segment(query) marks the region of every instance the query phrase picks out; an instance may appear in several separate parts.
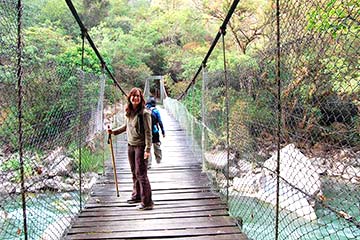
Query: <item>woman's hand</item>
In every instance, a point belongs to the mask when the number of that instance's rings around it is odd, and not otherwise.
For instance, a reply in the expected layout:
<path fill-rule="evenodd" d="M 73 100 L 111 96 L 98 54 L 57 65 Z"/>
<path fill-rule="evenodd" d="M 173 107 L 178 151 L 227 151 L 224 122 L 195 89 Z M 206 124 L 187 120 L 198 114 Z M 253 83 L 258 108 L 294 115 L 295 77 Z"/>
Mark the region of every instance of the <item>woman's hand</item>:
<path fill-rule="evenodd" d="M 113 134 L 113 132 L 111 128 L 110 129 L 110 125 L 108 125 L 108 130 L 107 128 L 108 134 Z"/>
<path fill-rule="evenodd" d="M 144 159 L 148 159 L 150 156 L 150 152 L 144 152 Z"/>

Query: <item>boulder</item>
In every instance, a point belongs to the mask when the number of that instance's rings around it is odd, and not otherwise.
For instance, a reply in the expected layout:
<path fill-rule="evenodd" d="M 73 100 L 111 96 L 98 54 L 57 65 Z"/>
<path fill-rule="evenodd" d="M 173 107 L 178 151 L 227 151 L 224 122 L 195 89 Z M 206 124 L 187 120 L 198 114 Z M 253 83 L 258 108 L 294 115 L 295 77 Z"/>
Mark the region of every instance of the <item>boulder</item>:
<path fill-rule="evenodd" d="M 290 144 L 280 150 L 280 173 L 279 196 L 279 204 L 280 208 L 296 214 L 298 216 L 310 221 L 316 220 L 315 210 L 310 202 L 311 198 L 322 192 L 321 191 L 321 184 L 319 175 L 309 159 L 305 156 L 292 144 Z M 277 154 L 275 154 L 265 162 L 262 169 L 254 170 L 248 172 L 242 177 L 235 177 L 233 183 L 233 189 L 239 192 L 244 196 L 253 197 L 276 206 L 276 188 L 277 190 L 276 178 Z"/>
<path fill-rule="evenodd" d="M 304 155 L 296 148 L 294 144 L 289 144 L 280 150 L 280 177 L 286 181 L 293 186 L 303 191 L 307 194 L 312 196 L 320 192 L 321 188 L 321 184 L 320 177 L 312 163 L 309 158 Z M 268 174 L 272 174 L 276 171 L 277 161 L 277 156 L 275 153 L 271 158 L 265 161 L 264 165 L 265 171 L 268 171 Z"/>
<path fill-rule="evenodd" d="M 205 154 L 205 158 L 211 169 L 220 170 L 224 170 L 227 165 L 227 152 L 225 151 L 212 151 L 210 152 L 206 152 Z"/>

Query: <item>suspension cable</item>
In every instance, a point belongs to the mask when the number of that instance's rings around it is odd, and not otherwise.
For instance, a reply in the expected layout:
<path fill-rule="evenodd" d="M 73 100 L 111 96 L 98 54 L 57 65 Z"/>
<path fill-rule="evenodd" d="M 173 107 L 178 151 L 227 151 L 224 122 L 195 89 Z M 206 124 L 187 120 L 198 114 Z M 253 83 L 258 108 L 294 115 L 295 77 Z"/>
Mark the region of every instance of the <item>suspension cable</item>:
<path fill-rule="evenodd" d="M 180 100 L 183 98 L 188 91 L 190 89 L 191 85 L 195 84 L 197 78 L 201 71 L 203 66 L 207 64 L 207 61 L 218 42 L 222 33 L 221 34 L 221 29 L 226 29 L 226 27 L 240 0 L 234 0 L 220 28 L 220 29 L 214 39 L 207 53 L 199 67 L 191 82 L 189 84 L 185 90 L 177 99 Z"/>
<path fill-rule="evenodd" d="M 126 92 L 122 89 L 119 83 L 115 78 L 107 66 L 100 53 L 96 47 L 80 18 L 71 0 L 65 0 L 69 8 L 77 22 L 82 32 L 86 38 L 92 48 L 97 56 L 101 63 L 101 65 L 103 65 L 106 71 L 109 75 L 115 84 L 120 90 L 123 94 L 125 96 L 127 96 Z"/>

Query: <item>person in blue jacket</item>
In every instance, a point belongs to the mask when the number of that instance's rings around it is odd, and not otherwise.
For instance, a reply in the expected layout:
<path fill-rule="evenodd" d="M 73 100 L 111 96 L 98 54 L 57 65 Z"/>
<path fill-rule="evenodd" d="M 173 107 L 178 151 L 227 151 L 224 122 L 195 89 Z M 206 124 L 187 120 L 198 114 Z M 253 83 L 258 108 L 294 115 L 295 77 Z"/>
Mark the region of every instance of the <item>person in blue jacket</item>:
<path fill-rule="evenodd" d="M 162 158 L 162 154 L 160 136 L 160 131 L 161 129 L 162 136 L 165 137 L 165 133 L 159 110 L 156 107 L 156 100 L 152 95 L 148 100 L 146 104 L 146 107 L 151 110 L 152 128 L 152 140 L 155 158 L 157 163 L 160 163 Z M 150 157 L 148 167 L 149 169 L 151 166 L 151 155 Z"/>

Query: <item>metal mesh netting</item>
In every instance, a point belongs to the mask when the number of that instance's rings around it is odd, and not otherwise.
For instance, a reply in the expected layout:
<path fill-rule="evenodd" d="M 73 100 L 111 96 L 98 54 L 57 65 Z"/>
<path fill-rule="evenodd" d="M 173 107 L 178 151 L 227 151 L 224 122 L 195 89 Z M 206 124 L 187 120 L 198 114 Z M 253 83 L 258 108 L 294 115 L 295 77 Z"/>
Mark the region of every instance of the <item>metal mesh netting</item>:
<path fill-rule="evenodd" d="M 202 128 L 203 126 L 200 121 L 196 119 L 192 113 L 188 111 L 188 109 L 183 104 L 176 100 L 169 97 L 165 98 L 163 103 L 168 112 L 170 112 L 180 124 L 183 129 L 186 129 L 187 139 L 186 137 L 187 143 L 186 141 L 187 146 L 192 147 L 192 151 L 194 152 L 196 158 L 200 161 L 202 160 L 202 147 L 201 143 L 202 135 Z"/>
<path fill-rule="evenodd" d="M 250 239 L 360 239 L 360 194 L 358 190 L 360 182 L 360 141 L 359 100 L 360 90 L 359 61 L 360 43 L 359 34 L 360 6 L 357 1 L 280 1 L 280 42 L 277 42 L 276 17 L 276 4 L 272 9 L 265 32 L 268 40 L 262 51 L 242 56 L 244 60 L 235 66 L 229 64 L 226 72 L 213 64 L 220 61 L 214 56 L 209 58 L 203 76 L 198 78 L 195 84 L 182 101 L 192 115 L 201 121 L 198 125 L 199 134 L 191 134 L 202 151 L 208 175 L 215 184 L 217 190 L 228 200 L 230 213 L 239 220 L 242 229 Z M 192 119 L 180 113 L 179 121 L 188 121 L 183 126 L 190 126 Z M 277 43 L 280 45 L 280 62 L 277 66 Z M 221 42 L 213 52 L 221 51 Z M 232 44 L 229 39 L 225 36 L 226 44 Z M 233 53 L 225 52 L 228 57 Z"/>
<path fill-rule="evenodd" d="M 252 239 L 356 239 L 360 237 L 359 188 L 360 181 L 359 116 L 359 20 L 360 9 L 358 1 L 291 1 L 280 1 L 280 42 L 277 42 L 275 6 L 269 15 L 268 24 L 264 31 L 267 40 L 264 48 L 249 55 L 244 55 L 240 65 L 229 65 L 225 74 L 221 66 L 214 66 L 219 60 L 215 56 L 209 59 L 208 66 L 203 69 L 203 75 L 190 90 L 182 104 L 167 98 L 164 103 L 178 118 L 182 125 L 194 139 L 189 142 L 202 157 L 207 171 L 217 190 L 228 200 L 230 213 L 237 218 L 244 232 Z M 61 62 L 46 57 L 56 55 L 62 38 L 52 42 L 52 47 L 42 48 L 36 36 L 38 30 L 28 28 L 18 36 L 18 29 L 20 8 L 12 1 L 0 1 L 0 8 L 0 125 L 0 215 L 1 239 L 22 239 L 25 233 L 30 239 L 58 239 L 81 208 L 92 182 L 103 167 L 102 105 L 104 90 L 104 76 L 95 69 L 91 75 L 66 62 L 70 57 L 79 57 L 84 49 L 77 48 L 74 55 L 60 56 Z M 277 50 L 280 50 L 280 64 L 277 66 Z M 214 51 L 220 53 L 223 47 L 219 44 Z M 19 36 L 22 44 L 18 45 Z"/>
<path fill-rule="evenodd" d="M 17 39 L 16 32 L 17 26 L 16 22 L 17 17 L 16 4 L 12 4 L 1 4 L 0 13 L 0 35 L 1 49 L 0 47 L 1 55 L 1 59 L 8 59 L 8 62 L 16 62 L 17 56 Z M 1 94 L 0 95 L 1 108 L 0 123 L 1 135 L 2 135 L 5 118 L 8 114 L 3 111 L 11 106 L 16 110 L 16 98 L 17 94 L 16 89 L 16 75 L 17 69 L 15 64 L 5 66 L 1 63 L 0 68 L 0 74 L 1 78 L 0 87 Z M 7 193 L 12 190 L 1 184 L 1 204 L 0 206 L 1 216 L 0 220 L 1 228 L 9 232 L 9 228 L 16 229 L 18 223 L 14 222 L 7 224 L 7 228 L 4 228 L 5 223 L 4 218 L 6 213 L 3 199 L 8 195 L 9 203 L 13 201 Z M 0 152 L 1 164 L 5 156 L 3 150 Z M 4 176 L 3 169 L 1 169 L 1 182 L 3 182 Z M 17 140 L 12 134 L 7 136 L 7 138 Z M 8 174 L 12 176 L 16 173 L 12 171 Z M 5 106 L 5 99 L 7 99 L 7 103 Z M 1 136 L 1 143 L 2 139 L 6 136 Z M 13 234 L 16 236 L 16 230 Z M 2 63 L 5 60 L 1 60 Z M 2 229 L 1 233 L 3 233 Z"/>
<path fill-rule="evenodd" d="M 52 49 L 42 48 L 39 41 L 34 41 L 37 32 L 33 29 L 20 28 L 22 33 L 18 36 L 18 6 L 12 1 L 0 1 L 0 40 L 1 44 L 0 55 L 0 144 L 0 239 L 23 239 L 26 234 L 28 239 L 59 239 L 70 225 L 72 220 L 78 213 L 82 207 L 96 178 L 102 173 L 104 156 L 103 113 L 103 102 L 105 79 L 102 74 L 86 73 L 75 66 L 47 57 L 52 54 L 56 55 L 57 48 L 62 48 L 55 43 Z M 28 9 L 24 6 L 21 13 L 25 15 Z M 21 45 L 16 44 L 21 36 Z M 79 48 L 79 59 L 81 59 L 81 48 Z M 27 20 L 21 18 L 20 24 Z M 18 62 L 20 52 L 23 56 Z M 84 59 L 89 56 L 85 53 Z M 24 223 L 26 219 L 26 229 Z"/>

